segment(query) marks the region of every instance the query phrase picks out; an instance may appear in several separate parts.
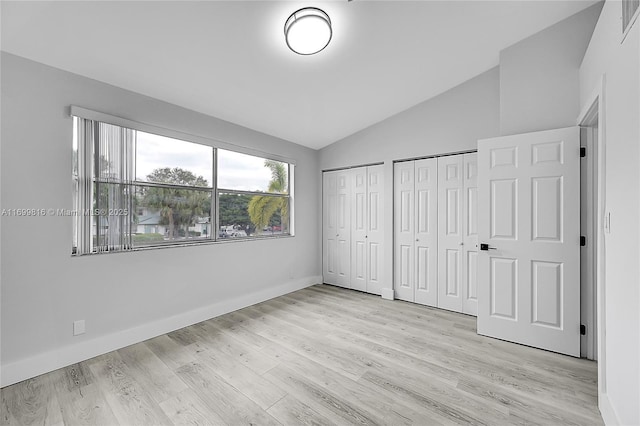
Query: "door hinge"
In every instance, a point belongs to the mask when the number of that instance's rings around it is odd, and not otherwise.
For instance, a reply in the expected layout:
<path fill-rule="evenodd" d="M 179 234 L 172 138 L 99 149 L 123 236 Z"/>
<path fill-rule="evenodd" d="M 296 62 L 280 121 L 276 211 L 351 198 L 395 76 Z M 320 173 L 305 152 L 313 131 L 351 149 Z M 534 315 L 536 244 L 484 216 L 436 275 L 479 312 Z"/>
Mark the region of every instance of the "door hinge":
<path fill-rule="evenodd" d="M 586 246 L 586 238 L 585 236 L 581 236 L 580 239 L 580 245 L 582 246 Z"/>
<path fill-rule="evenodd" d="M 580 147 L 580 157 L 586 157 L 586 147 Z"/>
<path fill-rule="evenodd" d="M 582 324 L 580 326 L 580 334 L 582 335 L 586 335 L 586 325 Z"/>

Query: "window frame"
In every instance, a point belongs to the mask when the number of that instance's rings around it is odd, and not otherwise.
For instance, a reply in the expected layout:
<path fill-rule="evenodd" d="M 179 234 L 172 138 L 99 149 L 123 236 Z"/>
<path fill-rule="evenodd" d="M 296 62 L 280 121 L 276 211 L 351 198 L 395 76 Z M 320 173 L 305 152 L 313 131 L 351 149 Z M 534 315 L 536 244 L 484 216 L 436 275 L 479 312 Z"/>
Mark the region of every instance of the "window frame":
<path fill-rule="evenodd" d="M 221 193 L 228 194 L 270 197 L 287 199 L 288 203 L 289 215 L 288 232 L 277 235 L 259 235 L 243 237 L 236 237 L 230 240 L 234 241 L 242 239 L 276 238 L 282 236 L 293 236 L 292 227 L 293 220 L 292 211 L 292 201 L 293 197 L 292 192 L 292 177 L 295 166 L 294 164 L 279 160 L 273 160 L 283 163 L 287 165 L 287 193 L 264 192 L 256 191 L 222 188 L 218 186 L 218 176 L 219 170 L 217 161 L 214 167 L 216 196 L 216 229 L 218 233 L 222 224 L 219 223 L 220 217 L 220 213 L 219 209 L 220 203 L 220 197 Z M 215 148 L 214 161 L 218 160 L 218 149 L 224 148 Z M 274 159 L 257 156 L 251 154 L 247 154 L 261 159 L 270 160 Z M 242 152 L 225 149 L 228 151 L 244 154 Z"/>
<path fill-rule="evenodd" d="M 136 177 L 130 186 L 134 192 L 136 188 L 145 187 L 159 187 L 192 190 L 197 191 L 211 191 L 211 210 L 209 220 L 212 229 L 209 237 L 190 241 L 186 240 L 160 241 L 136 247 L 131 240 L 128 248 L 116 250 L 101 250 L 94 247 L 92 251 L 87 253 L 77 253 L 78 244 L 76 235 L 78 226 L 74 224 L 74 234 L 72 246 L 72 257 L 97 254 L 112 253 L 119 253 L 173 247 L 181 247 L 205 244 L 225 243 L 294 237 L 294 198 L 293 191 L 295 160 L 287 157 L 269 153 L 219 140 L 126 119 L 72 105 L 69 109 L 69 116 L 75 123 L 75 117 L 116 126 L 132 130 L 170 138 L 206 146 L 212 149 L 213 162 L 212 167 L 212 180 L 211 187 L 190 186 L 157 182 L 138 181 Z M 219 238 L 220 225 L 219 196 L 221 192 L 252 195 L 269 196 L 288 199 L 289 210 L 288 225 L 288 232 L 275 235 L 256 235 L 244 237 L 226 238 Z M 263 159 L 281 162 L 287 164 L 287 194 L 225 189 L 218 187 L 218 148 Z M 90 179 L 94 184 L 98 181 L 94 172 Z M 77 180 L 72 168 L 72 181 Z M 131 227 L 136 226 L 130 218 Z M 130 211 L 131 218 L 136 212 Z M 75 161 L 82 161 L 78 157 Z"/>

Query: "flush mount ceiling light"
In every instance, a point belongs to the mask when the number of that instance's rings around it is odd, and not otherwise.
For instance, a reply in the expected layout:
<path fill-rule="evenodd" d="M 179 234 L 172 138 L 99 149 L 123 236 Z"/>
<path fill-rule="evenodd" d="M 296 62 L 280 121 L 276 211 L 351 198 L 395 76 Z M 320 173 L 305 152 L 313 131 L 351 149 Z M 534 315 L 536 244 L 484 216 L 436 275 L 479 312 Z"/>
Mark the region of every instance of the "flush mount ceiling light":
<path fill-rule="evenodd" d="M 286 42 L 289 48 L 294 52 L 303 55 L 311 55 L 319 52 L 325 48 L 330 42 L 332 35 L 332 30 L 330 18 L 323 10 L 313 7 L 307 7 L 296 11 L 288 18 L 285 24 L 284 30 Z"/>

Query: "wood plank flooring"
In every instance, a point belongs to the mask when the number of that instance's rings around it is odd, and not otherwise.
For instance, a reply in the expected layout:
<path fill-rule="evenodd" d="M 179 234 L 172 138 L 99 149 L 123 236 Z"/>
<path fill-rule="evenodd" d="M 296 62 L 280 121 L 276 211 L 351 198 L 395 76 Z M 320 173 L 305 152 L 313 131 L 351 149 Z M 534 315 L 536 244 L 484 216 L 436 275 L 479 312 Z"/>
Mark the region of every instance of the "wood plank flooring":
<path fill-rule="evenodd" d="M 1 389 L 0 425 L 170 425 L 174 424 L 223 425 L 392 425 L 485 424 L 602 425 L 596 403 L 597 364 L 476 335 L 475 318 L 325 285 L 318 285 L 210 320 Z"/>

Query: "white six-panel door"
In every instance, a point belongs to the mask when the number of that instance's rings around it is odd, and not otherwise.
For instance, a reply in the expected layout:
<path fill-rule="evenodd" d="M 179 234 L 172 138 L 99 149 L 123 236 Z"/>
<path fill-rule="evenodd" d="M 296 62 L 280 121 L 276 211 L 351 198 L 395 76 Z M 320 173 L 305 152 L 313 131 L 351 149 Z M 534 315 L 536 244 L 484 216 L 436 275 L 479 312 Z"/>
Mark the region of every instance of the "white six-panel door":
<path fill-rule="evenodd" d="M 464 165 L 463 188 L 463 241 L 462 286 L 462 312 L 466 314 L 477 316 L 477 267 L 478 245 L 477 220 L 477 202 L 478 198 L 477 183 L 477 153 L 468 153 L 463 156 Z"/>
<path fill-rule="evenodd" d="M 579 128 L 569 128 L 479 141 L 478 160 L 478 227 L 480 250 L 478 256 L 478 333 L 574 356 L 580 356 L 580 335 L 579 331 L 580 311 L 580 209 Z"/>
<path fill-rule="evenodd" d="M 414 254 L 415 260 L 414 274 L 415 292 L 414 302 L 436 307 L 438 298 L 438 266 L 437 262 L 438 256 L 438 212 L 437 208 L 438 186 L 438 173 L 437 162 L 435 158 L 414 161 L 415 171 L 415 248 Z"/>
<path fill-rule="evenodd" d="M 464 173 L 463 169 L 464 163 L 462 155 L 452 155 L 438 158 L 438 270 L 438 307 L 462 313 L 462 304 L 463 240 L 463 193 Z"/>
<path fill-rule="evenodd" d="M 384 186 L 384 165 L 367 166 L 367 233 L 364 238 L 367 242 L 366 262 L 367 270 L 367 279 L 365 292 L 380 295 L 384 277 L 384 227 L 383 227 L 385 195 Z"/>

